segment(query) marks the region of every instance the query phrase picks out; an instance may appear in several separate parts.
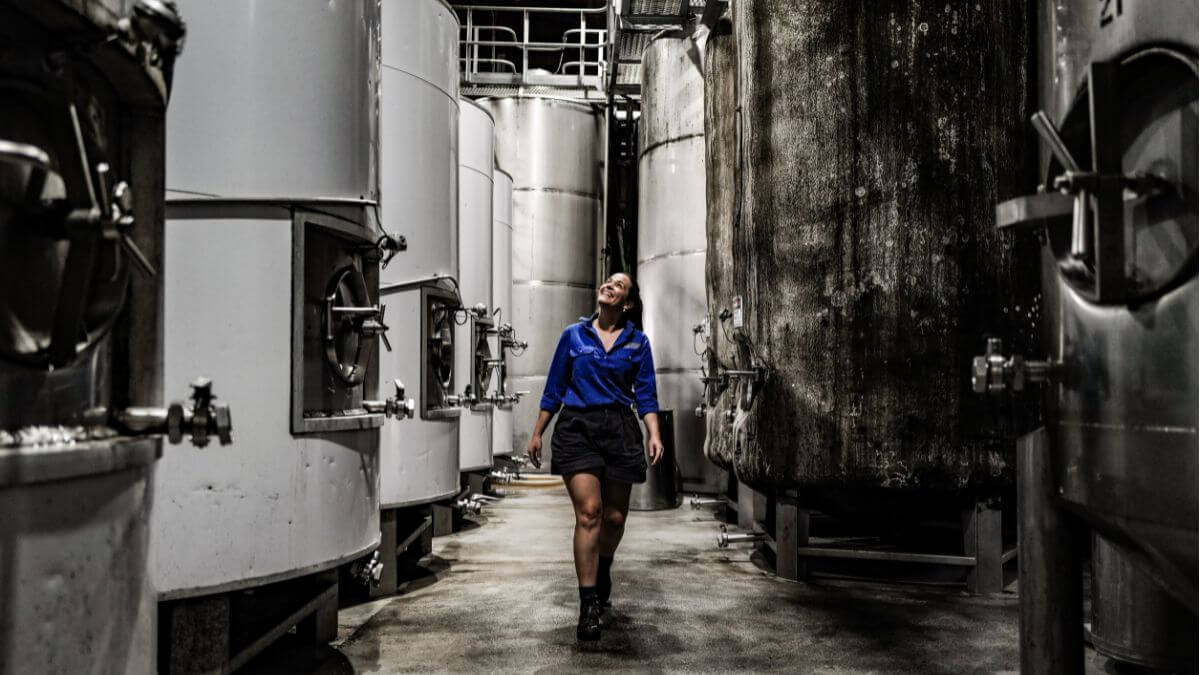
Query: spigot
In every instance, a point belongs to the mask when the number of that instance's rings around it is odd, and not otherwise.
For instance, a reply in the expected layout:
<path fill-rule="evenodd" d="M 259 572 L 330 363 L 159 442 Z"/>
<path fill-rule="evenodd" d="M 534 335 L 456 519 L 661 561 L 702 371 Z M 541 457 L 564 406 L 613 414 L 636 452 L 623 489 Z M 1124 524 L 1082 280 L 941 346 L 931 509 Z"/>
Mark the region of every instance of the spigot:
<path fill-rule="evenodd" d="M 187 434 L 194 446 L 205 447 L 215 434 L 222 446 L 232 443 L 232 425 L 230 408 L 227 404 L 215 403 L 216 397 L 212 392 L 211 380 L 201 377 L 191 383 L 192 393 L 190 405 L 180 402 L 173 402 L 167 408 L 135 407 L 113 411 L 111 418 L 113 425 L 129 433 L 140 434 L 165 434 L 171 444 L 179 444 Z"/>
<path fill-rule="evenodd" d="M 489 478 L 500 483 L 505 484 L 511 483 L 515 475 L 506 469 L 501 471 L 491 471 L 489 474 Z"/>
<path fill-rule="evenodd" d="M 196 447 L 204 447 L 209 443 L 211 435 L 216 434 L 221 445 L 229 445 L 232 441 L 231 433 L 232 427 L 229 405 L 214 403 L 216 397 L 212 392 L 212 382 L 209 378 L 199 377 L 190 384 L 192 391 L 190 410 L 185 408 L 183 403 L 175 402 L 169 406 L 167 418 L 167 433 L 169 442 L 176 444 L 182 442 L 184 434 L 188 434 Z"/>
<path fill-rule="evenodd" d="M 411 398 L 405 398 L 405 387 L 399 379 L 394 379 L 393 383 L 394 387 L 394 396 L 382 401 L 376 400 L 364 400 L 361 405 L 368 413 L 377 414 L 382 414 L 387 418 L 393 418 L 397 420 L 411 419 L 415 416 L 416 408 L 415 401 Z"/>
<path fill-rule="evenodd" d="M 1001 338 L 988 338 L 985 355 L 974 357 L 972 368 L 972 389 L 979 394 L 999 394 L 1010 390 L 1016 392 L 1023 391 L 1027 384 L 1038 383 L 1049 381 L 1057 370 L 1057 363 L 1050 361 L 1028 361 L 1022 356 L 1018 355 L 1007 357 L 1003 355 L 1003 344 Z"/>
<path fill-rule="evenodd" d="M 719 505 L 723 503 L 722 499 L 702 497 L 695 493 L 690 500 L 690 505 L 693 510 L 697 510 L 705 506 Z"/>
<path fill-rule="evenodd" d="M 457 407 L 462 405 L 462 397 L 458 395 L 451 394 L 444 397 L 446 406 L 451 407 Z"/>

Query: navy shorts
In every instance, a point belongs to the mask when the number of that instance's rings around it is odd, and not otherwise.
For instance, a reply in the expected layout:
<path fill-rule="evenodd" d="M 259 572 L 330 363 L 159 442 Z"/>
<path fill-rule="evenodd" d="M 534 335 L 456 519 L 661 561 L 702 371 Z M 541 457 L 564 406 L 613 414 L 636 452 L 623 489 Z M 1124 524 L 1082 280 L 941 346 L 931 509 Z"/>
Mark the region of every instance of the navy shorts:
<path fill-rule="evenodd" d="M 612 481 L 635 484 L 645 482 L 647 466 L 642 431 L 636 416 L 629 407 L 614 406 L 597 408 L 562 408 L 552 436 L 551 445 L 551 474 L 561 475 L 588 470 L 598 470 L 603 477 Z"/>

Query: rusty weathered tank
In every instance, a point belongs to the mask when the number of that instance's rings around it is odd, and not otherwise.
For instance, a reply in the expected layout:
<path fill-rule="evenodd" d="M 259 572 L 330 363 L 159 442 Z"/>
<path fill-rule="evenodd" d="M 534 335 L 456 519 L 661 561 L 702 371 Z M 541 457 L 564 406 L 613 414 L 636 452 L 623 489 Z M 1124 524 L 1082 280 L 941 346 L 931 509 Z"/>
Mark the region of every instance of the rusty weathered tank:
<path fill-rule="evenodd" d="M 729 290 L 733 282 L 734 268 L 732 250 L 733 221 L 735 216 L 736 178 L 738 168 L 736 136 L 736 54 L 731 22 L 723 17 L 709 34 L 703 61 L 704 93 L 706 188 L 706 243 L 711 255 L 707 255 L 705 263 L 708 341 L 705 376 L 714 376 L 719 368 L 718 362 L 732 363 L 735 354 L 732 341 L 722 339 L 718 308 L 721 299 L 732 296 Z M 706 415 L 705 454 L 712 462 L 725 469 L 732 468 L 733 454 L 732 434 L 722 431 L 725 419 L 719 415 Z M 716 403 L 716 396 L 711 396 L 703 403 L 706 408 Z M 716 387 L 706 387 L 706 395 L 716 394 Z"/>
<path fill-rule="evenodd" d="M 718 36 L 710 47 L 708 90 L 716 95 L 707 107 L 710 252 L 708 273 L 710 323 L 709 456 L 731 462 L 741 480 L 760 489 L 815 487 L 951 492 L 974 486 L 1011 484 L 1012 447 L 997 419 L 970 391 L 971 335 L 991 335 L 1022 346 L 1035 339 L 1037 314 L 1035 256 L 1021 255 L 993 229 L 993 200 L 1023 186 L 1035 158 L 1026 130 L 1034 91 L 1027 65 L 1034 34 L 1023 3 L 892 3 L 885 11 L 865 2 L 749 0 L 735 4 L 732 22 L 737 58 L 736 82 L 720 78 L 729 55 Z M 737 160 L 719 158 L 733 147 Z M 733 89 L 737 105 L 723 102 Z"/>

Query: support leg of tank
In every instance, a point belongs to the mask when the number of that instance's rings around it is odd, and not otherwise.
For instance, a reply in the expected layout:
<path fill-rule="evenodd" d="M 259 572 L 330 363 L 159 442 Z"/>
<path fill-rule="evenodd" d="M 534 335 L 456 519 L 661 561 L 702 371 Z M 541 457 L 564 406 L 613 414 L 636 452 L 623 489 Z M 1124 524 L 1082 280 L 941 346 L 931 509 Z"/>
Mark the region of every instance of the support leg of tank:
<path fill-rule="evenodd" d="M 383 566 L 381 576 L 377 585 L 371 588 L 370 597 L 377 597 L 393 595 L 397 590 L 397 517 L 398 513 L 396 509 L 381 510 L 380 516 L 381 538 L 380 549 L 380 560 Z"/>
<path fill-rule="evenodd" d="M 196 673 L 221 672 L 230 658 L 231 647 L 230 640 L 231 607 L 229 594 L 214 595 L 160 603 L 159 671 L 173 675 Z"/>
<path fill-rule="evenodd" d="M 337 569 L 314 575 L 314 579 L 326 582 L 332 585 L 333 591 L 323 593 L 322 598 L 311 613 L 297 624 L 297 634 L 302 640 L 318 644 L 326 644 L 336 639 L 338 626 L 338 595 L 336 590 L 338 581 Z"/>
<path fill-rule="evenodd" d="M 1068 512 L 1057 504 L 1048 435 L 1044 427 L 1018 440 L 1017 451 L 1018 522 L 1020 590 L 1020 649 L 1021 671 L 1024 675 L 1081 675 L 1084 671 L 1083 602 L 1082 593 L 1082 557 L 1075 530 L 1080 526 Z"/>
<path fill-rule="evenodd" d="M 809 527 L 809 512 L 799 508 L 796 497 L 791 496 L 781 496 L 776 499 L 775 514 L 776 574 L 781 578 L 796 581 L 807 579 L 807 562 L 798 555 L 799 547 L 808 545 Z"/>
<path fill-rule="evenodd" d="M 964 551 L 966 555 L 975 557 L 976 561 L 974 566 L 970 568 L 967 577 L 967 587 L 969 592 L 976 595 L 1001 593 L 1003 589 L 1003 566 L 1001 558 L 1003 553 L 1001 519 L 1001 510 L 994 500 L 978 499 L 969 507 L 963 510 L 963 519 Z"/>
<path fill-rule="evenodd" d="M 754 530 L 757 523 L 761 523 L 765 519 L 766 511 L 766 496 L 754 490 L 743 483 L 738 483 L 738 527 L 749 532 Z"/>
<path fill-rule="evenodd" d="M 487 494 L 488 482 L 488 475 L 484 472 L 472 472 L 467 474 L 468 484 L 471 494 Z"/>
<path fill-rule="evenodd" d="M 449 535 L 453 533 L 453 522 L 454 518 L 453 507 L 448 504 L 432 504 L 433 518 L 433 536 L 437 537 Z"/>

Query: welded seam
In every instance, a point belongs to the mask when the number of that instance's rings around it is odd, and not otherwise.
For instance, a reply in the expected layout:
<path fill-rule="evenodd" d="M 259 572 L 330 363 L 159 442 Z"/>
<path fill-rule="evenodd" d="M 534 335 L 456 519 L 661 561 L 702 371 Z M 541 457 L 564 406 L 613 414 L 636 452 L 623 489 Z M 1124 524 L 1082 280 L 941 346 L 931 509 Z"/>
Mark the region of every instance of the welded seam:
<path fill-rule="evenodd" d="M 526 286 L 537 287 L 541 286 L 554 287 L 564 287 L 577 288 L 589 290 L 594 290 L 595 286 L 591 284 L 576 282 L 537 280 L 513 280 L 513 286 Z"/>
<path fill-rule="evenodd" d="M 639 160 L 651 152 L 660 147 L 674 143 L 697 138 L 704 138 L 704 132 L 699 132 L 666 139 L 650 145 L 643 149 L 639 154 Z"/>
<path fill-rule="evenodd" d="M 666 258 L 679 257 L 701 254 L 706 254 L 706 248 L 691 249 L 672 251 L 648 257 L 637 261 L 639 265 Z"/>
<path fill-rule="evenodd" d="M 600 197 L 591 193 L 548 187 L 514 187 L 512 192 L 541 192 L 571 195 L 599 201 Z"/>

